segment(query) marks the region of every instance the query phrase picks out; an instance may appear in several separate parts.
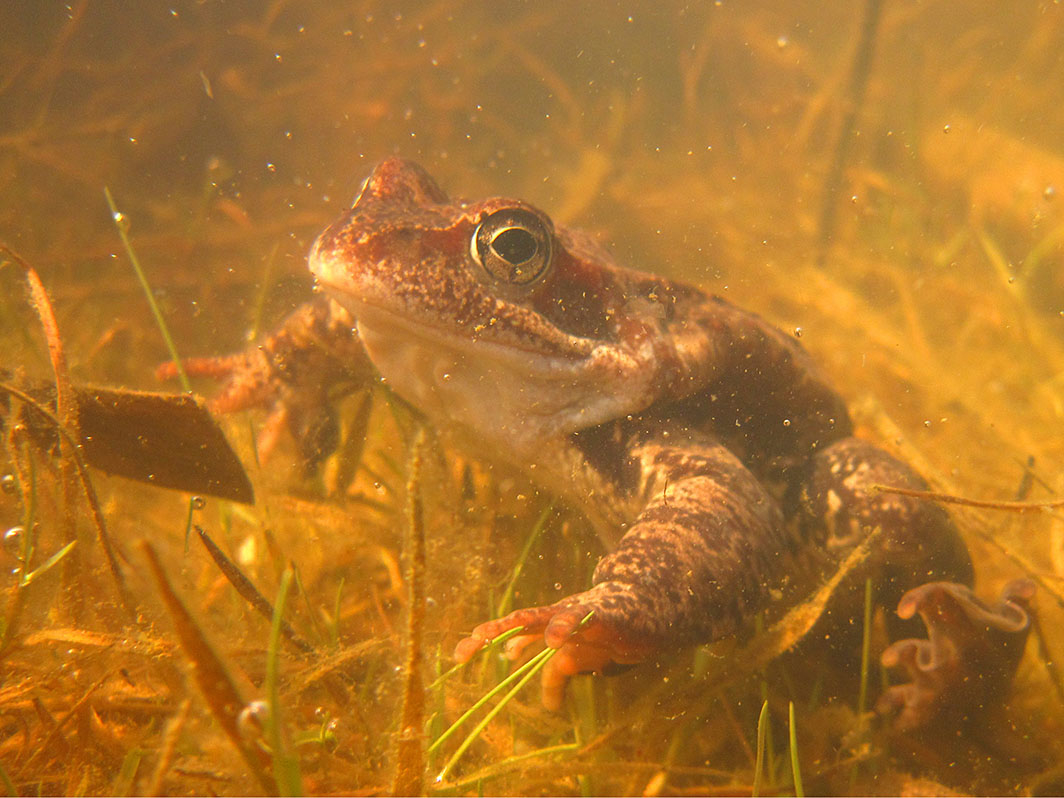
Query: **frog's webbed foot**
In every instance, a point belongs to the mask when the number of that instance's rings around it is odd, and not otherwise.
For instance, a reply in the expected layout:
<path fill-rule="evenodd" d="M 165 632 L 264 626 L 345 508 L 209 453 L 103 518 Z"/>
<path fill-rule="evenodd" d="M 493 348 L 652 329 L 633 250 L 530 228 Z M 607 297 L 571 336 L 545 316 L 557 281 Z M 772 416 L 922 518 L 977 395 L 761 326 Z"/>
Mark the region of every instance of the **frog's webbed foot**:
<path fill-rule="evenodd" d="M 885 667 L 904 667 L 912 681 L 889 688 L 879 699 L 876 710 L 883 714 L 896 714 L 892 725 L 899 730 L 909 730 L 946 718 L 962 720 L 994 700 L 1005 688 L 1021 658 L 1030 624 L 1029 603 L 1035 592 L 1034 583 L 1027 579 L 1009 582 L 996 606 L 988 606 L 962 584 L 933 582 L 909 591 L 902 597 L 897 610 L 899 616 L 908 619 L 919 613 L 928 629 L 928 640 L 907 639 L 895 643 L 883 652 L 881 660 Z"/>
<path fill-rule="evenodd" d="M 577 674 L 610 672 L 621 666 L 642 662 L 660 648 L 660 644 L 613 619 L 615 602 L 622 601 L 626 586 L 613 583 L 602 583 L 582 593 L 571 596 L 553 605 L 517 610 L 502 618 L 480 624 L 456 646 L 454 657 L 460 662 L 467 662 L 483 647 L 502 634 L 513 629 L 521 628 L 522 632 L 507 642 L 506 656 L 516 660 L 524 649 L 540 640 L 558 651 L 545 666 L 542 679 L 542 702 L 547 709 L 559 710 L 563 703 L 565 687 L 570 677 Z"/>
<path fill-rule="evenodd" d="M 350 315 L 336 304 L 322 299 L 302 306 L 260 345 L 233 355 L 185 359 L 182 364 L 188 376 L 206 378 L 221 382 L 222 390 L 207 404 L 213 413 L 226 414 L 261 407 L 269 413 L 259 435 L 259 454 L 266 458 L 276 445 L 283 430 L 288 429 L 298 444 L 305 467 L 310 470 L 335 449 L 339 438 L 337 421 L 332 402 L 332 390 L 341 383 L 365 384 L 372 378 L 373 370 L 363 349 Z M 165 363 L 156 370 L 157 377 L 166 380 L 178 376 L 174 363 Z"/>

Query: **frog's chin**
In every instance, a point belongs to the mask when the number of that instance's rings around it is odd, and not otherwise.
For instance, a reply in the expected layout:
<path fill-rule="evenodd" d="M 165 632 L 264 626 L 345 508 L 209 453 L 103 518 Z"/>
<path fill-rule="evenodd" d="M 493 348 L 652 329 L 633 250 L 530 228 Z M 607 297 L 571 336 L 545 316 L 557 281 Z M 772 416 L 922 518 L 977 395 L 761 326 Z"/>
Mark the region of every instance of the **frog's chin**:
<path fill-rule="evenodd" d="M 478 439 L 519 459 L 531 457 L 550 440 L 644 408 L 653 401 L 654 376 L 650 361 L 612 347 L 596 347 L 585 358 L 566 358 L 521 350 L 485 339 L 474 339 L 418 324 L 389 311 L 371 305 L 346 302 L 357 318 L 357 327 L 367 353 L 385 381 L 398 394 L 441 424 L 459 424 Z"/>

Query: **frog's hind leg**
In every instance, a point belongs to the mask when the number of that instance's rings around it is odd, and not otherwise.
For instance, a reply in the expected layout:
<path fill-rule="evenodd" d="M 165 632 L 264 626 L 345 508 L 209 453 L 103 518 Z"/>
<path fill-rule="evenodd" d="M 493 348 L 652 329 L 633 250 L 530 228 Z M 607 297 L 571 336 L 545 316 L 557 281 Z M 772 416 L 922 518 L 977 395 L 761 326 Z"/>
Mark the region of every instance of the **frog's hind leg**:
<path fill-rule="evenodd" d="M 892 606 L 909 590 L 928 581 L 947 581 L 972 585 L 973 573 L 970 555 L 947 512 L 935 503 L 913 497 L 878 491 L 876 485 L 922 490 L 927 484 L 909 466 L 871 443 L 850 436 L 832 444 L 813 457 L 811 474 L 804 488 L 802 515 L 807 534 L 820 546 L 841 555 L 860 543 L 871 530 L 879 528 L 882 534 L 867 570 L 873 572 L 880 603 Z"/>
<path fill-rule="evenodd" d="M 912 682 L 892 687 L 881 697 L 876 709 L 893 716 L 895 729 L 909 729 L 937 722 L 964 719 L 1000 698 L 1020 659 L 1029 626 L 1028 604 L 1033 594 L 1033 584 L 1024 580 L 1008 585 L 1000 602 L 991 608 L 969 590 L 973 573 L 970 556 L 948 514 L 940 506 L 922 499 L 877 491 L 875 485 L 925 490 L 925 482 L 908 466 L 870 443 L 848 437 L 827 447 L 815 457 L 803 499 L 803 518 L 807 532 L 828 549 L 845 550 L 857 544 L 872 529 L 879 528 L 884 532 L 871 556 L 867 573 L 874 573 L 879 601 L 905 620 L 919 614 L 927 629 L 928 639 L 909 638 L 895 643 L 881 655 L 884 666 L 905 668 Z M 850 588 L 855 594 L 860 586 L 851 583 Z"/>

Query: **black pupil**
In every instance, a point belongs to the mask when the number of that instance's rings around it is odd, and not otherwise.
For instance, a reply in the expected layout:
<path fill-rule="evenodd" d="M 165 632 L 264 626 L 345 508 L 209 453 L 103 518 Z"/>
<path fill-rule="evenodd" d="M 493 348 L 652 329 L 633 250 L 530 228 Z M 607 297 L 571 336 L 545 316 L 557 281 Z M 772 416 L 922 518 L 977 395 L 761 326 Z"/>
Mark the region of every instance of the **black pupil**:
<path fill-rule="evenodd" d="M 491 247 L 497 255 L 512 265 L 518 265 L 526 262 L 536 255 L 538 249 L 536 240 L 528 231 L 521 228 L 507 228 L 498 233 L 492 240 Z"/>

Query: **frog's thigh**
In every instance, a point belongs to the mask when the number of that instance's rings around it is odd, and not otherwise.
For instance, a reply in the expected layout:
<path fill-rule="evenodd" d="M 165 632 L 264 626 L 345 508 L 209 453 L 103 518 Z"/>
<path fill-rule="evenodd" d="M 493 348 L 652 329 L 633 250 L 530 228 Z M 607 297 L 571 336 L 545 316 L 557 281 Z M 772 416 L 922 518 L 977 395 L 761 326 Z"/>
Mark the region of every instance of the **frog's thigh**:
<path fill-rule="evenodd" d="M 668 646 L 691 640 L 712 640 L 735 632 L 768 604 L 775 589 L 785 580 L 795 543 L 786 532 L 780 507 L 742 463 L 722 445 L 712 442 L 681 446 L 643 444 L 633 454 L 642 467 L 649 497 L 643 509 L 615 551 L 603 558 L 596 568 L 593 589 L 604 621 L 627 636 Z"/>
<path fill-rule="evenodd" d="M 948 514 L 934 502 L 875 490 L 877 485 L 926 490 L 926 483 L 907 465 L 873 444 L 851 437 L 833 443 L 814 457 L 810 478 L 804 492 L 803 511 L 806 524 L 828 549 L 841 552 L 859 543 L 868 532 L 878 527 L 884 534 L 872 557 L 877 590 L 884 605 L 893 606 L 904 592 L 929 581 L 972 582 L 972 564 L 966 548 Z"/>

